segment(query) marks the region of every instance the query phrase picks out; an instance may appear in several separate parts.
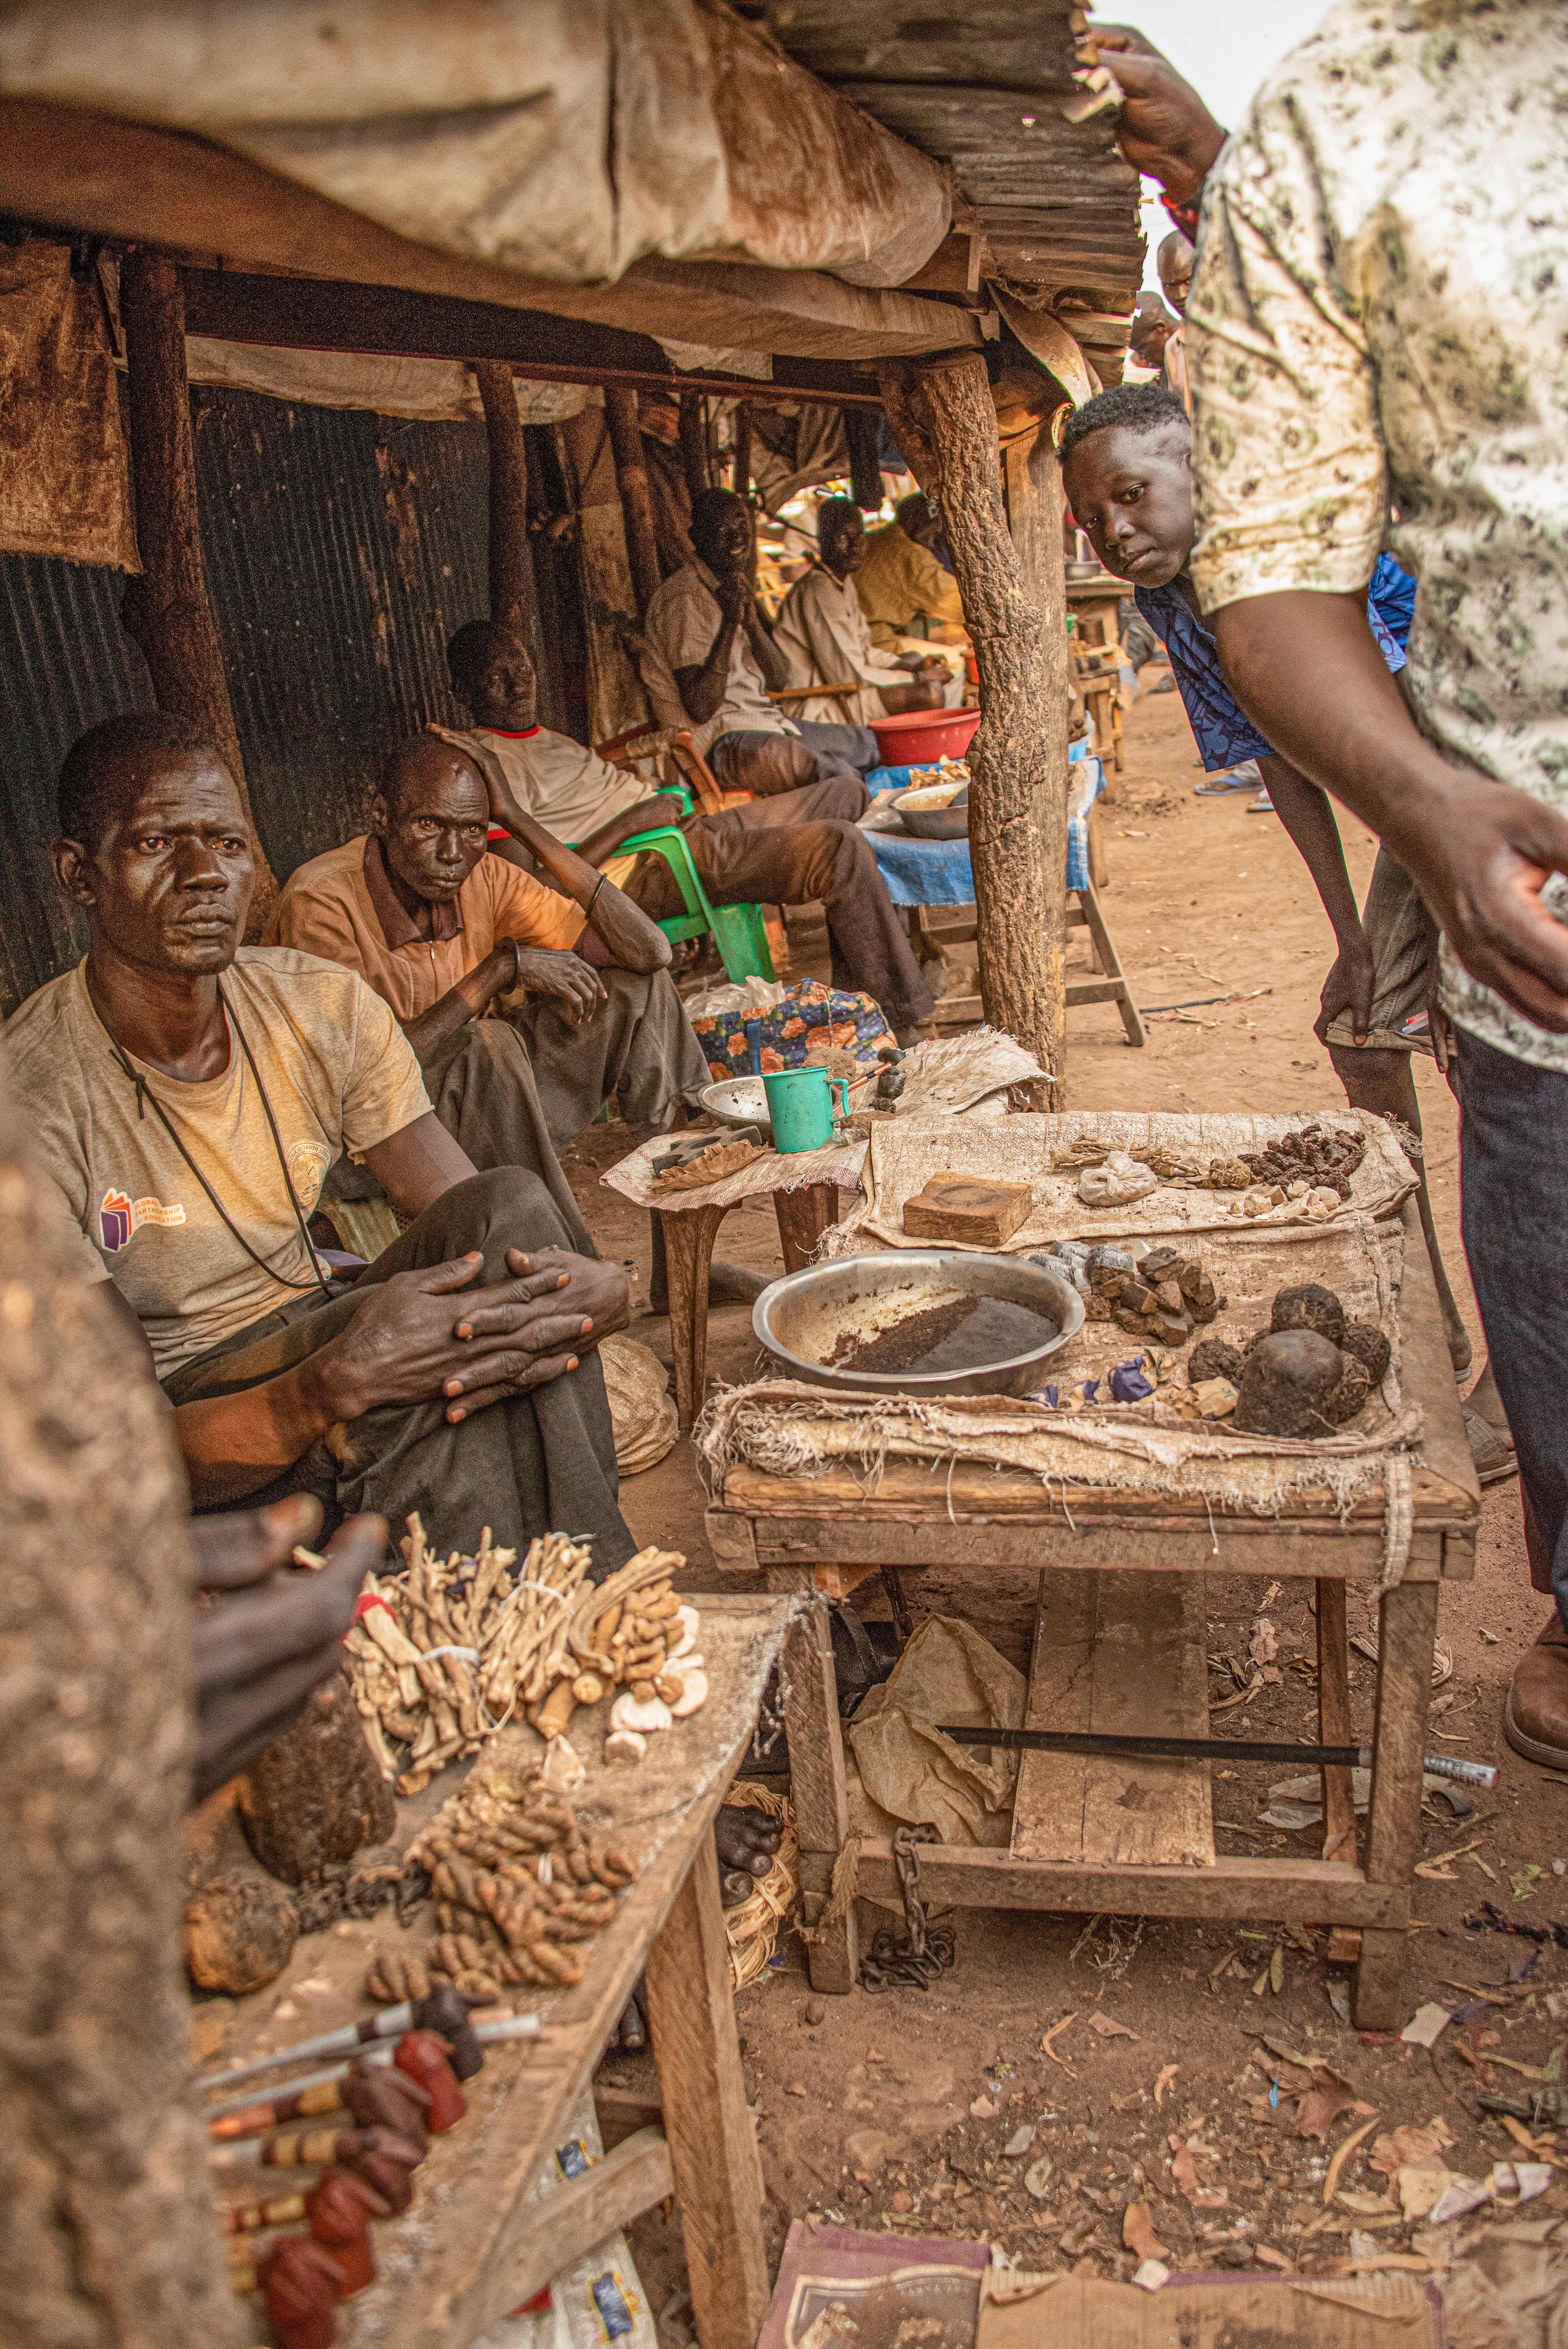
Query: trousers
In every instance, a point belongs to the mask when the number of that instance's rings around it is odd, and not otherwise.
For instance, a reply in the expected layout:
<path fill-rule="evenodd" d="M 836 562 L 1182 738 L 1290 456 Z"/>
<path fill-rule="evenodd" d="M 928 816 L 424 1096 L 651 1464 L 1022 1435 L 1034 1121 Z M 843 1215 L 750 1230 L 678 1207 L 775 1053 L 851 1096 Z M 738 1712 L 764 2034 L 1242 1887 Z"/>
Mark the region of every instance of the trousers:
<path fill-rule="evenodd" d="M 876 735 L 868 727 L 799 720 L 795 735 L 763 730 L 736 730 L 719 736 L 708 756 L 716 778 L 725 790 L 748 789 L 765 796 L 849 773 L 862 775 L 881 761 Z"/>
<path fill-rule="evenodd" d="M 1562 1402 L 1563 1351 L 1568 1337 L 1568 1260 L 1561 1238 L 1568 1222 L 1568 1075 L 1524 1062 L 1456 1027 L 1461 1112 L 1460 1148 L 1463 1238 L 1492 1369 L 1516 1444 L 1532 1588 L 1552 1593 L 1568 1627 L 1568 1423 Z"/>
<path fill-rule="evenodd" d="M 759 798 L 746 805 L 689 821 L 684 828 L 695 866 L 711 902 L 792 905 L 821 902 L 830 931 L 833 984 L 868 994 L 879 1004 L 890 1026 L 899 1031 L 929 1016 L 934 1002 L 865 837 L 853 821 L 866 808 L 866 792 L 858 777 L 843 774 L 802 789 Z M 630 877 L 627 893 L 655 920 L 683 911 L 679 892 L 662 858 L 643 856 Z"/>
<path fill-rule="evenodd" d="M 574 1026 L 557 999 L 538 994 L 511 998 L 500 1020 L 523 1040 L 550 1139 L 559 1150 L 576 1138 L 613 1097 L 625 1123 L 667 1132 L 680 1105 L 695 1108 L 709 1078 L 705 1059 L 667 968 L 643 975 L 612 966 L 597 972 L 606 994 L 588 1020 Z"/>
<path fill-rule="evenodd" d="M 553 1530 L 593 1540 L 594 1580 L 625 1563 L 638 1547 L 620 1514 L 612 1421 L 597 1353 L 588 1352 L 575 1371 L 450 1424 L 440 1395 L 418 1405 L 381 1405 L 333 1430 L 246 1503 L 253 1507 L 294 1492 L 310 1491 L 323 1502 L 328 1534 L 346 1516 L 366 1510 L 385 1514 L 396 1539 L 409 1511 L 419 1510 L 434 1547 L 471 1553 L 487 1524 L 499 1542 L 523 1550 L 531 1539 Z M 573 1234 L 539 1175 L 503 1165 L 465 1180 L 440 1196 L 339 1296 L 292 1304 L 181 1367 L 161 1382 L 173 1405 L 243 1392 L 294 1368 L 344 1330 L 382 1284 L 397 1273 L 433 1268 L 471 1250 L 481 1252 L 483 1266 L 471 1290 L 453 1294 L 454 1320 L 461 1310 L 459 1297 L 508 1278 L 507 1249 L 573 1248 Z"/>

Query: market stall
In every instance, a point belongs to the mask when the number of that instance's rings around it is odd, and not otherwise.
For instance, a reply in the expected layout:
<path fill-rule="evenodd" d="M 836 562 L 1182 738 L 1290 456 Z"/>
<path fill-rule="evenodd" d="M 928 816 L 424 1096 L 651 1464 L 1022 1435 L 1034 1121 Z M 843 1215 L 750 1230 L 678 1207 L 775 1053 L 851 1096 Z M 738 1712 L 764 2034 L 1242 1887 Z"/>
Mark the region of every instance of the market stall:
<path fill-rule="evenodd" d="M 768 2302 L 761 2180 L 737 2043 L 727 1944 L 710 1829 L 752 1733 L 758 1702 L 792 1610 L 781 1599 L 705 1597 L 700 1606 L 707 1700 L 626 1768 L 603 1754 L 614 1690 L 578 1711 L 573 1744 L 584 1774 L 567 1796 L 548 1801 L 552 1817 L 566 1805 L 591 1853 L 610 1858 L 609 1878 L 631 1878 L 593 1938 L 561 1944 L 552 1963 L 581 1979 L 508 1983 L 477 2015 L 503 2019 L 480 2071 L 466 2082 L 467 2115 L 431 2142 L 405 2214 L 371 2226 L 377 2279 L 341 2308 L 339 2340 L 392 2349 L 463 2349 L 646 2209 L 674 2194 L 679 2199 L 696 2321 L 708 2349 L 750 2349 Z M 320 2077 L 322 2054 L 243 2072 L 242 2066 L 348 2023 L 367 2029 L 390 1992 L 440 1979 L 440 1824 L 457 1819 L 465 1787 L 499 1790 L 496 1816 L 522 1815 L 547 1753 L 545 1739 L 521 1723 L 487 1736 L 476 1761 L 438 1769 L 419 1795 L 398 1801 L 394 1848 L 438 1876 L 405 1930 L 390 1907 L 303 1935 L 282 1977 L 238 2004 L 217 2056 L 197 2084 L 197 2099 L 211 2117 L 248 2098 L 285 2097 L 295 2080 Z M 576 2131 L 595 2066 L 645 1968 L 662 2095 L 662 2127 L 644 2127 L 599 2161 L 590 2148 L 562 2167 L 563 2183 L 542 2201 L 537 2182 Z M 214 2176 L 224 2203 L 238 2208 L 312 2183 L 304 2168 L 228 2161 Z M 275 2240 L 265 2231 L 244 2238 L 247 2249 Z M 498 1986 L 469 1982 L 468 1996 Z"/>
<path fill-rule="evenodd" d="M 776 1378 L 719 1397 L 698 1429 L 713 1495 L 707 1527 L 717 1557 L 784 1591 L 840 1588 L 886 1567 L 988 1575 L 1002 1566 L 1041 1570 L 1026 1727 L 1205 1740 L 1210 1733 L 1202 1579 L 1210 1573 L 1314 1578 L 1317 1591 L 1319 1735 L 1340 1749 L 1349 1737 L 1345 1592 L 1353 1584 L 1376 1593 L 1380 1626 L 1368 1838 L 1358 1858 L 1347 1769 L 1325 1766 L 1325 1851 L 1315 1859 L 1217 1856 L 1208 1759 L 1027 1752 L 1018 1769 L 1006 1848 L 927 1843 L 918 1855 L 922 1896 L 933 1903 L 1328 1922 L 1360 1932 L 1355 2008 L 1361 2027 L 1387 2028 L 1398 2016 L 1439 1583 L 1472 1575 L 1480 1503 L 1406 1163 L 1379 1122 L 1343 1112 L 1301 1142 L 1304 1121 L 1275 1117 L 1014 1117 L 998 1129 L 930 1119 L 872 1136 L 860 1201 L 825 1242 L 835 1261 L 929 1246 L 903 1219 L 938 1170 L 1023 1192 L 1012 1231 L 990 1251 L 1088 1272 L 1084 1324 L 1046 1363 L 1031 1393 L 856 1392 Z M 858 1974 L 854 1893 L 898 1903 L 891 1840 L 851 1836 L 845 1759 L 829 1662 L 790 1673 L 789 1725 L 814 1983 L 847 1991 Z M 1331 1299 L 1346 1344 L 1387 1340 L 1377 1376 L 1349 1372 L 1356 1409 L 1308 1433 L 1281 1434 L 1261 1412 L 1238 1431 L 1237 1387 L 1202 1371 L 1274 1332 L 1300 1330 L 1280 1300 Z M 1273 1161 L 1296 1154 L 1338 1160 L 1338 1184 L 1273 1180 Z M 1319 1331 L 1295 1352 L 1345 1360 Z M 938 1742 L 962 1765 L 963 1739 Z"/>

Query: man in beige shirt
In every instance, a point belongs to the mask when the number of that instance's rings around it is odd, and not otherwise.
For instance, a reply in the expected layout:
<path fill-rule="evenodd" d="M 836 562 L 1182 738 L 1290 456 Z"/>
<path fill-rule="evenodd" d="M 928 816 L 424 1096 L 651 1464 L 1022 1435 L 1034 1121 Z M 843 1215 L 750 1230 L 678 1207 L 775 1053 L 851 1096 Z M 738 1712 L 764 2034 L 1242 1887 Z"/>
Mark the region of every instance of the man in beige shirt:
<path fill-rule="evenodd" d="M 798 688 L 857 680 L 857 690 L 849 696 L 823 696 L 799 704 L 799 714 L 805 719 L 841 720 L 869 726 L 875 718 L 942 706 L 950 672 L 948 662 L 938 657 L 884 651 L 875 646 L 853 581 L 862 564 L 868 542 L 861 511 L 850 498 L 825 499 L 817 509 L 819 558 L 790 588 L 775 624 L 774 639 L 791 663 L 791 682 Z"/>
<path fill-rule="evenodd" d="M 284 886 L 265 937 L 353 968 L 393 1010 L 415 1050 L 438 1116 L 478 1164 L 525 1164 L 540 1174 L 573 1223 L 577 1215 L 555 1155 L 614 1094 L 628 1123 L 666 1130 L 681 1106 L 696 1106 L 708 1075 L 668 972 L 669 942 L 614 882 L 521 813 L 522 844 L 554 886 L 486 849 L 492 809 L 477 752 L 459 738 L 427 732 L 398 748 L 370 812 L 372 830 L 299 868 Z"/>

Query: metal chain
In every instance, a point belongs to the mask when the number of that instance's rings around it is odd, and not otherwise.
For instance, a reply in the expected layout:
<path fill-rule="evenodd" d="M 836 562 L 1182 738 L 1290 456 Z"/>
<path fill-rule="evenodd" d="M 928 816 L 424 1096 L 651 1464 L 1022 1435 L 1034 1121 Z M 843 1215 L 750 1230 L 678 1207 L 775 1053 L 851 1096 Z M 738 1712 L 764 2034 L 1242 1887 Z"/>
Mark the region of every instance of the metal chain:
<path fill-rule="evenodd" d="M 879 1930 L 861 1963 L 860 1986 L 872 1995 L 903 1987 L 924 1989 L 956 1962 L 955 1930 L 949 1924 L 931 1920 L 919 1895 L 919 1845 L 936 1842 L 936 1829 L 929 1824 L 902 1826 L 892 1837 L 892 1851 L 903 1903 L 905 1930 L 902 1936 L 888 1929 Z"/>

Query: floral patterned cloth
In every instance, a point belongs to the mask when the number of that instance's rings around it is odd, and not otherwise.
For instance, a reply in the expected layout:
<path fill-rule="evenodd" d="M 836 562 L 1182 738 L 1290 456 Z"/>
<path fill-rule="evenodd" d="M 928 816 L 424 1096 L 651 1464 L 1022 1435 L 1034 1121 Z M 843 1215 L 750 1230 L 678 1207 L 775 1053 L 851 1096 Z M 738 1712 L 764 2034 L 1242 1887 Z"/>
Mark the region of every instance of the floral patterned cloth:
<path fill-rule="evenodd" d="M 1385 541 L 1418 584 L 1408 655 L 1411 698 L 1423 730 L 1447 758 L 1559 805 L 1568 800 L 1568 9 L 1552 0 L 1342 0 L 1268 81 L 1210 177 L 1190 309 L 1198 536 L 1191 570 L 1204 611 L 1282 589 L 1351 593 L 1366 586 Z M 1517 1058 L 1568 1072 L 1568 1043 L 1522 1018 L 1461 969 L 1444 946 L 1444 1003 L 1457 1023 Z"/>
<path fill-rule="evenodd" d="M 817 979 L 787 985 L 781 1003 L 769 1010 L 717 1013 L 696 1018 L 692 1024 L 715 1081 L 803 1065 L 812 1047 L 827 1043 L 847 1050 L 870 1069 L 876 1065 L 877 1046 L 893 1041 L 877 1002 L 868 995 L 833 989 Z"/>

